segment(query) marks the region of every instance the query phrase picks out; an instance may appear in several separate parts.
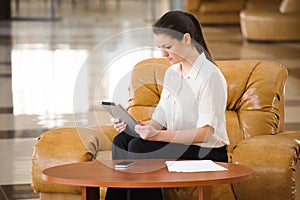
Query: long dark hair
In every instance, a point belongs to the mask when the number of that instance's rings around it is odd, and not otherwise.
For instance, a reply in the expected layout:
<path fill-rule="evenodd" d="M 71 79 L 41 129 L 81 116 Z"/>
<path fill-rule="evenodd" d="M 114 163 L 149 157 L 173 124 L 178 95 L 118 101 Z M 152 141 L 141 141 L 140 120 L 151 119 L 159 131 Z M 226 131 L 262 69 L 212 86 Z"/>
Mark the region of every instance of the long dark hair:
<path fill-rule="evenodd" d="M 179 40 L 182 40 L 183 36 L 185 33 L 189 33 L 192 39 L 192 41 L 196 48 L 199 53 L 205 52 L 205 53 L 209 60 L 211 60 L 211 55 L 207 47 L 202 31 L 201 26 L 199 22 L 192 14 L 182 11 L 170 11 L 166 13 L 163 16 L 155 22 L 152 27 L 154 35 L 155 34 L 159 34 L 163 33 L 168 35 L 173 38 L 175 38 Z"/>

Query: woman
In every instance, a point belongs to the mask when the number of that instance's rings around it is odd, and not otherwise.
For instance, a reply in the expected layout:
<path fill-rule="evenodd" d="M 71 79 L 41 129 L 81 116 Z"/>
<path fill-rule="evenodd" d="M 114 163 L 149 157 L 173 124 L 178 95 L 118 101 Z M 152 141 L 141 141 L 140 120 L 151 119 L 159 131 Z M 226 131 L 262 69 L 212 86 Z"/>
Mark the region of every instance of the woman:
<path fill-rule="evenodd" d="M 117 119 L 114 120 L 114 126 L 116 130 L 120 132 L 114 139 L 113 144 L 113 159 L 144 159 L 148 158 L 185 159 L 206 159 L 223 162 L 227 162 L 227 155 L 226 146 L 230 143 L 226 132 L 225 115 L 227 96 L 227 88 L 225 79 L 220 71 L 211 59 L 202 32 L 200 24 L 194 16 L 188 13 L 180 11 L 170 11 L 163 15 L 153 26 L 154 39 L 157 45 L 161 50 L 163 55 L 172 65 L 166 72 L 164 80 L 164 84 L 160 100 L 154 112 L 150 121 L 145 122 L 141 122 L 135 127 L 136 133 L 125 133 L 126 124 Z M 162 194 L 161 189 L 117 189 L 109 188 L 106 197 L 107 200 L 116 199 L 129 199 L 133 200 L 144 199 L 162 199 Z"/>

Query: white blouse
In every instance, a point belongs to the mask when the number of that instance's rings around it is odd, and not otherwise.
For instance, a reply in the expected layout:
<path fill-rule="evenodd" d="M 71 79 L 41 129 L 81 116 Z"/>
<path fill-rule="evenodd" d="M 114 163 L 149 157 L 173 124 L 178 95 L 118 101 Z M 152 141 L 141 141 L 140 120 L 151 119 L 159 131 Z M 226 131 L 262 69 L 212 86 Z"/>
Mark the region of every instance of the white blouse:
<path fill-rule="evenodd" d="M 176 64 L 170 67 L 166 72 L 164 80 L 164 84 L 160 100 L 151 118 L 156 121 L 169 130 L 176 130 L 195 129 L 209 125 L 214 128 L 214 133 L 209 141 L 205 143 L 199 143 L 193 144 L 203 147 L 209 147 L 211 148 L 224 146 L 229 144 L 229 141 L 226 130 L 226 123 L 225 114 L 227 99 L 227 86 L 226 81 L 222 73 L 217 66 L 207 59 L 204 53 L 202 53 L 195 62 L 189 73 L 184 78 L 181 73 L 180 64 Z"/>

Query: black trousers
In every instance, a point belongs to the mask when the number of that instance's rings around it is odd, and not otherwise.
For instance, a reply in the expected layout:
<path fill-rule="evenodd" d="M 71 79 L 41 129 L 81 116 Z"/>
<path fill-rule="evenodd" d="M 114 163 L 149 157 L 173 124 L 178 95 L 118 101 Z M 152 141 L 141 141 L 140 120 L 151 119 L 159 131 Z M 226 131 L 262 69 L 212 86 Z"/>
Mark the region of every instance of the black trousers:
<path fill-rule="evenodd" d="M 179 159 L 200 160 L 204 160 L 204 159 L 222 162 L 228 162 L 226 146 L 218 148 L 206 148 L 194 145 L 187 145 L 175 143 L 157 142 L 150 141 L 144 140 L 134 135 L 130 135 L 124 132 L 122 132 L 115 137 L 113 141 L 112 151 L 112 155 L 113 159 Z M 106 195 L 106 200 L 142 200 L 149 199 L 161 200 L 163 199 L 162 192 L 161 188 L 147 189 L 132 189 L 108 188 Z"/>

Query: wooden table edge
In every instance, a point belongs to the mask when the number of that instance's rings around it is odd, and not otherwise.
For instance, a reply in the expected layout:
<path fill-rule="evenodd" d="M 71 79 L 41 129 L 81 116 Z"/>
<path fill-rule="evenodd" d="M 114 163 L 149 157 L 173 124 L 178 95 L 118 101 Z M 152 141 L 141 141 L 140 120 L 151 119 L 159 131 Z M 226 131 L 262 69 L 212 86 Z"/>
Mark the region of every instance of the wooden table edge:
<path fill-rule="evenodd" d="M 82 186 L 82 199 L 89 199 L 88 196 L 92 196 L 99 191 L 99 187 L 103 187 L 126 188 L 155 188 L 160 187 L 164 188 L 185 187 L 198 187 L 199 200 L 203 200 L 204 196 L 207 196 L 207 192 L 204 190 L 209 186 L 221 184 L 229 184 L 236 183 L 248 180 L 253 177 L 253 171 L 249 168 L 242 165 L 231 163 L 224 163 L 216 162 L 217 164 L 226 165 L 224 166 L 233 165 L 237 165 L 241 167 L 246 170 L 245 174 L 238 177 L 232 178 L 228 178 L 212 180 L 207 181 L 203 182 L 203 180 L 197 181 L 178 181 L 181 183 L 175 182 L 164 182 L 164 185 L 168 186 L 157 186 L 156 182 L 151 183 L 147 182 L 143 182 L 143 184 L 139 183 L 130 183 L 132 182 L 123 183 L 120 187 L 120 183 L 110 182 L 103 182 L 101 181 L 97 182 L 93 182 L 80 179 L 79 180 L 75 179 L 69 179 L 56 177 L 45 174 L 47 170 L 58 166 L 51 167 L 46 169 L 42 171 L 42 178 L 43 180 L 55 183 L 71 185 L 78 186 Z M 192 173 L 190 172 L 169 172 L 172 173 Z M 72 163 L 76 165 L 81 163 Z M 83 162 L 86 163 L 92 163 L 90 162 Z M 67 165 L 73 165 L 72 164 L 65 164 Z M 91 161 L 94 162 L 96 161 Z"/>

